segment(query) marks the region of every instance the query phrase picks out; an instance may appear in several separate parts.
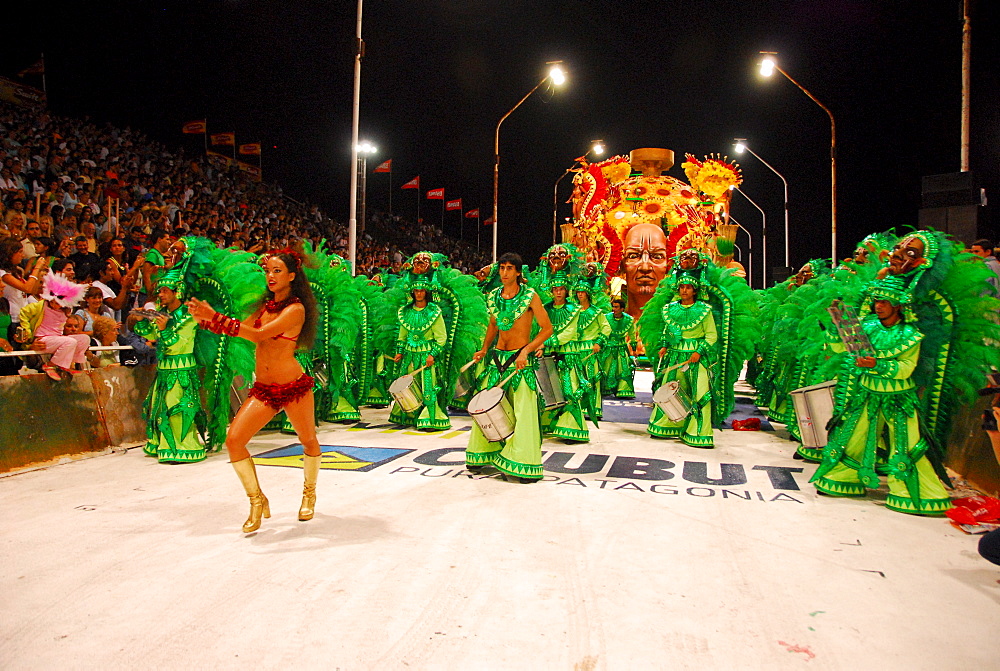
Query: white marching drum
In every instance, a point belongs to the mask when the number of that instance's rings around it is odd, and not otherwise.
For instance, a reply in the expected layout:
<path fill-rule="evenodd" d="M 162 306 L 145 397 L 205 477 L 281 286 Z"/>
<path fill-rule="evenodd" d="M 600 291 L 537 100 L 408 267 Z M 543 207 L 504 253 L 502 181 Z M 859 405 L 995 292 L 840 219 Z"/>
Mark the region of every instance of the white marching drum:
<path fill-rule="evenodd" d="M 416 384 L 415 376 L 411 373 L 400 377 L 393 382 L 388 389 L 389 393 L 403 412 L 408 413 L 412 413 L 418 410 L 422 406 L 423 402 L 421 391 Z"/>
<path fill-rule="evenodd" d="M 828 441 L 826 426 L 833 416 L 835 380 L 794 390 L 790 392 L 796 414 L 801 440 L 803 446 L 815 448 L 824 447 Z"/>
<path fill-rule="evenodd" d="M 476 378 L 473 367 L 476 362 L 471 361 L 460 368 L 455 384 L 453 397 L 457 399 L 464 397 L 474 390 L 476 383 Z"/>
<path fill-rule="evenodd" d="M 681 389 L 678 381 L 674 380 L 663 384 L 653 393 L 653 401 L 671 422 L 679 422 L 687 418 L 691 411 L 690 403 L 685 394 Z"/>
<path fill-rule="evenodd" d="M 551 356 L 539 358 L 539 365 L 536 377 L 539 391 L 544 401 L 544 408 L 548 410 L 565 405 L 566 403 L 562 387 L 562 382 L 555 358 Z"/>
<path fill-rule="evenodd" d="M 484 390 L 473 396 L 467 407 L 467 411 L 479 427 L 486 439 L 491 442 L 498 442 L 508 438 L 514 433 L 515 421 L 513 410 L 502 386 L 496 386 Z"/>

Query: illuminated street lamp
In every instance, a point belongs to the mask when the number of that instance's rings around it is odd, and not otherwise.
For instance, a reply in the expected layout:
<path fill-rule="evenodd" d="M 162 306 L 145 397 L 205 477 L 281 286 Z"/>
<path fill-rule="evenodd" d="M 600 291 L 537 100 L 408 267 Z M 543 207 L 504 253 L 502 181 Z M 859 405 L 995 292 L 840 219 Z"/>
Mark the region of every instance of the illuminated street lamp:
<path fill-rule="evenodd" d="M 763 58 L 760 65 L 760 74 L 764 77 L 770 77 L 775 70 L 779 72 L 797 87 L 826 112 L 830 119 L 831 133 L 830 153 L 831 163 L 831 228 L 832 262 L 835 267 L 837 263 L 837 244 L 836 209 L 837 205 L 836 180 L 836 134 L 834 117 L 831 111 L 812 94 L 794 79 L 777 64 L 775 52 L 762 52 Z"/>
<path fill-rule="evenodd" d="M 572 167 L 566 169 L 562 175 L 557 179 L 554 186 L 553 209 L 553 245 L 557 243 L 558 217 L 558 185 L 565 176 L 573 172 L 574 168 Z M 594 140 L 590 150 L 584 154 L 583 158 L 585 158 L 591 153 L 598 155 L 604 154 L 605 148 L 603 140 Z"/>
<path fill-rule="evenodd" d="M 357 161 L 358 179 L 358 210 L 360 214 L 360 227 L 361 235 L 364 235 L 366 224 L 366 194 L 367 172 L 367 156 L 377 153 L 377 147 L 367 140 L 363 140 L 355 147 L 355 151 L 358 157 Z"/>
<path fill-rule="evenodd" d="M 552 85 L 558 86 L 564 83 L 566 79 L 565 73 L 561 66 L 562 61 L 548 62 L 550 68 L 547 74 L 516 104 L 500 119 L 496 127 L 494 149 L 493 192 L 493 203 L 492 220 L 493 224 L 492 261 L 496 264 L 497 256 L 498 220 L 498 194 L 499 152 L 499 133 L 501 124 L 530 96 L 547 81 L 551 81 Z"/>
<path fill-rule="evenodd" d="M 788 268 L 790 264 L 789 257 L 789 208 L 788 185 L 787 181 L 784 176 L 747 146 L 745 138 L 735 138 L 735 152 L 740 155 L 745 151 L 750 153 L 779 177 L 783 183 L 784 193 L 784 267 Z M 766 239 L 765 237 L 764 248 L 764 257 L 765 275 L 766 273 Z"/>
<path fill-rule="evenodd" d="M 752 205 L 759 210 L 762 216 L 762 255 L 763 259 L 762 266 L 762 288 L 767 289 L 767 273 L 768 269 L 767 262 L 766 229 L 766 213 L 761 207 L 741 190 L 737 186 L 733 185 L 730 190 L 738 192 Z M 737 222 L 735 223 L 746 232 L 749 238 L 750 233 Z M 751 239 L 751 256 L 752 254 L 752 237 Z"/>

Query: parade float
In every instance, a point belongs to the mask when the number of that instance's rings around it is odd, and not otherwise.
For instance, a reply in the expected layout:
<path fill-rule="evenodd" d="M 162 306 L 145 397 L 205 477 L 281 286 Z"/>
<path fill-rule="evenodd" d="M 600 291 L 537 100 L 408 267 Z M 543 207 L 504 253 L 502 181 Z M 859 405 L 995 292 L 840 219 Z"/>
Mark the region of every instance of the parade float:
<path fill-rule="evenodd" d="M 711 155 L 701 160 L 687 153 L 683 167 L 688 183 L 665 174 L 674 164 L 674 151 L 660 148 L 642 148 L 599 162 L 590 162 L 584 157 L 578 158 L 572 198 L 573 220 L 562 226 L 562 241 L 577 246 L 588 260 L 602 263 L 615 295 L 627 296 L 627 311 L 636 318 L 666 273 L 674 256 L 685 249 L 694 248 L 710 256 L 718 266 L 733 268 L 736 275 L 747 276 L 744 267 L 733 259 L 738 226 L 729 222 L 729 207 L 732 189 L 740 185 L 743 180 L 739 167 L 725 158 Z"/>

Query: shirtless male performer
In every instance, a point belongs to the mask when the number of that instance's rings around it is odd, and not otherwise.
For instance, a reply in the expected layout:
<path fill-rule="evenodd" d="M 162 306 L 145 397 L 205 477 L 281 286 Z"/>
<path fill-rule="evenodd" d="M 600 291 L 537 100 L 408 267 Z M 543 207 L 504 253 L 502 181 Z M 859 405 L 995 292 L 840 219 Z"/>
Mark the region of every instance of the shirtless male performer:
<path fill-rule="evenodd" d="M 541 433 L 536 378 L 537 356 L 532 356 L 553 333 L 553 328 L 536 292 L 522 282 L 521 272 L 522 262 L 520 255 L 508 253 L 498 258 L 498 271 L 502 285 L 487 295 L 487 306 L 490 318 L 482 349 L 473 358 L 478 362 L 491 353 L 491 358 L 487 361 L 484 388 L 496 386 L 516 368 L 516 373 L 505 385 L 515 418 L 514 434 L 503 442 L 488 442 L 478 425 L 474 422 L 466 452 L 466 467 L 473 472 L 491 464 L 506 477 L 516 478 L 521 484 L 539 481 L 543 475 L 541 460 Z M 540 329 L 535 337 L 531 339 L 533 319 Z M 490 353 L 495 338 L 497 343 Z"/>

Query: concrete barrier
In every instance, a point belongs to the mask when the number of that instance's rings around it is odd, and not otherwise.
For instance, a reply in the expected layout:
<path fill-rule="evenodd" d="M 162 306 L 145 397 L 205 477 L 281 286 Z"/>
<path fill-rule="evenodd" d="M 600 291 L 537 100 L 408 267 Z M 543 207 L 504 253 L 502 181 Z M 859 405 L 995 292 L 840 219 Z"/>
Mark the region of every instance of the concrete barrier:
<path fill-rule="evenodd" d="M 102 451 L 113 446 L 145 441 L 145 423 L 142 417 L 142 403 L 155 376 L 156 366 L 122 367 L 115 366 L 75 374 L 68 380 L 57 383 L 44 374 L 0 376 L 0 473 L 65 456 Z"/>

